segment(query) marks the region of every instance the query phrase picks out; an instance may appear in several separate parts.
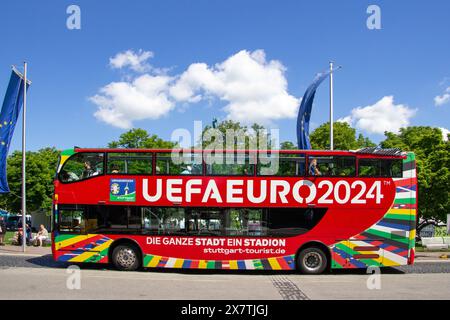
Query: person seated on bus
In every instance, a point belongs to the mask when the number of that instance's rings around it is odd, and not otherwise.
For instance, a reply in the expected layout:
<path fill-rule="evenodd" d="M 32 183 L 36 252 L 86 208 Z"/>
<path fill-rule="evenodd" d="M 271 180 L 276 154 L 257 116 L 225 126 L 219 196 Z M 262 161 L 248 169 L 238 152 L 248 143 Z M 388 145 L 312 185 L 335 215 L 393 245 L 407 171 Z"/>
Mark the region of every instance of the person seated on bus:
<path fill-rule="evenodd" d="M 80 223 L 78 219 L 73 219 L 72 222 L 72 229 L 75 231 L 81 231 L 81 227 Z"/>
<path fill-rule="evenodd" d="M 117 164 L 113 164 L 111 168 L 111 173 L 114 174 L 118 174 L 119 172 L 119 168 Z"/>
<path fill-rule="evenodd" d="M 188 175 L 192 174 L 192 168 L 189 164 L 181 173 L 182 174 L 188 174 Z"/>
<path fill-rule="evenodd" d="M 71 172 L 67 172 L 66 170 L 62 170 L 60 174 L 61 180 L 65 182 L 70 182 L 79 180 L 79 178 L 75 173 Z"/>
<path fill-rule="evenodd" d="M 89 177 L 94 175 L 95 170 L 92 168 L 91 163 L 90 161 L 85 161 L 84 164 L 84 169 L 82 173 L 81 179 L 85 179 Z"/>
<path fill-rule="evenodd" d="M 338 175 L 336 173 L 336 167 L 332 164 L 334 163 L 330 163 L 326 169 L 327 170 L 326 173 L 327 176 L 334 176 Z"/>
<path fill-rule="evenodd" d="M 316 160 L 315 158 L 311 160 L 311 163 L 309 167 L 309 174 L 312 176 L 318 176 L 322 175 L 317 166 L 317 158 Z"/>
<path fill-rule="evenodd" d="M 188 230 L 187 231 L 191 233 L 196 231 L 195 224 L 196 223 L 192 220 L 189 220 L 188 226 Z"/>
<path fill-rule="evenodd" d="M 60 172 L 60 176 L 61 180 L 66 182 L 70 181 L 70 177 L 67 171 L 63 170 Z"/>

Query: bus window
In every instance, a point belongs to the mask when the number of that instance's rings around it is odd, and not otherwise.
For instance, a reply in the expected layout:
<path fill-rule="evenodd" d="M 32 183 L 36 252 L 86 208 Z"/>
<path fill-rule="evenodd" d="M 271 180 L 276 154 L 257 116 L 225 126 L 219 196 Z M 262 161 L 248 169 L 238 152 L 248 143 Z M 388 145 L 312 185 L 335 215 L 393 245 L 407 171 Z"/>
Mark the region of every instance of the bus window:
<path fill-rule="evenodd" d="M 86 228 L 84 217 L 84 210 L 77 208 L 59 208 L 59 231 L 63 233 L 65 232 L 85 234 Z"/>
<path fill-rule="evenodd" d="M 187 209 L 186 222 L 187 220 L 187 233 L 190 235 L 210 235 L 219 236 L 224 235 L 224 226 L 223 221 L 224 217 L 221 209 L 197 208 L 193 208 L 191 209 Z"/>
<path fill-rule="evenodd" d="M 250 176 L 254 175 L 255 165 L 255 159 L 254 155 L 236 153 L 225 153 L 221 155 L 217 154 L 212 154 L 210 158 L 205 159 L 207 166 L 207 175 L 223 175 L 246 176 Z"/>
<path fill-rule="evenodd" d="M 308 169 L 308 174 L 311 176 L 355 176 L 356 170 L 356 158 L 349 156 L 312 156 L 314 155 L 308 157 L 309 168 Z M 316 171 L 314 168 L 314 158 L 316 161 Z"/>
<path fill-rule="evenodd" d="M 142 213 L 140 208 L 135 206 L 130 206 L 127 208 L 128 220 L 128 226 L 127 224 L 128 229 L 133 229 L 140 230 L 142 227 Z"/>
<path fill-rule="evenodd" d="M 287 176 L 304 176 L 306 163 L 304 155 L 290 154 L 271 154 L 273 155 L 264 156 L 260 155 L 258 163 L 258 175 L 264 175 Z"/>
<path fill-rule="evenodd" d="M 107 153 L 108 161 L 108 174 L 152 174 L 152 153 Z"/>
<path fill-rule="evenodd" d="M 391 161 L 390 159 L 389 172 L 391 177 L 398 178 L 402 178 L 403 174 L 403 161 L 400 159 L 392 159 Z"/>
<path fill-rule="evenodd" d="M 402 177 L 402 159 L 359 159 L 359 164 L 358 173 L 360 177 L 394 177 L 399 178 L 397 177 Z"/>
<path fill-rule="evenodd" d="M 286 176 L 304 176 L 305 174 L 305 169 L 306 163 L 305 158 L 304 156 L 294 155 L 282 155 L 280 158 L 280 164 L 279 175 Z"/>
<path fill-rule="evenodd" d="M 277 174 L 279 170 L 279 154 L 277 153 L 269 153 L 267 154 L 258 154 L 257 173 L 257 175 L 261 175 L 266 176 L 277 175 Z"/>
<path fill-rule="evenodd" d="M 225 209 L 226 211 L 225 218 L 226 216 L 226 236 L 263 236 L 267 235 L 267 231 L 266 220 L 265 216 L 266 211 L 262 209 L 238 208 L 234 208 L 230 209 Z"/>
<path fill-rule="evenodd" d="M 359 159 L 358 166 L 358 175 L 361 177 L 374 177 L 379 176 L 380 168 L 380 161 L 377 159 Z"/>
<path fill-rule="evenodd" d="M 170 153 L 156 153 L 156 165 L 155 170 L 157 175 L 202 175 L 203 166 L 202 165 L 202 158 L 201 153 L 182 153 L 178 154 Z"/>
<path fill-rule="evenodd" d="M 60 181 L 65 182 L 73 182 L 82 180 L 103 174 L 103 153 L 77 153 L 68 159 L 64 164 L 59 174 Z"/>
<path fill-rule="evenodd" d="M 325 214 L 327 210 L 323 208 L 270 208 L 269 211 L 267 224 L 268 228 L 268 235 L 273 236 L 293 236 L 303 234 L 314 228 L 318 224 Z"/>
<path fill-rule="evenodd" d="M 185 234 L 185 208 L 161 207 L 146 207 L 142 208 L 143 218 L 143 228 L 144 233 L 148 234 L 163 235 L 181 235 Z"/>
<path fill-rule="evenodd" d="M 142 214 L 140 208 L 135 206 L 87 206 L 86 223 L 86 228 L 89 233 L 112 232 L 121 232 L 130 233 L 134 231 L 131 229 L 140 230 L 142 227 Z"/>

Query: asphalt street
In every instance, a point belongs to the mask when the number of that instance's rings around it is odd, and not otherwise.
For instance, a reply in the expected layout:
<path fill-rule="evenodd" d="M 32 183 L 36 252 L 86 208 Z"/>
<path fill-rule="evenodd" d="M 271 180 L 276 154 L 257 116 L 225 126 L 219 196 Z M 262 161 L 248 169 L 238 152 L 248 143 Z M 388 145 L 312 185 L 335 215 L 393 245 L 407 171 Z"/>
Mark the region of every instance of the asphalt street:
<path fill-rule="evenodd" d="M 135 272 L 119 272 L 101 265 L 80 265 L 80 271 L 69 273 L 67 270 L 68 264 L 54 262 L 50 255 L 43 256 L 23 255 L 2 255 L 0 257 L 0 275 L 2 287 L 0 299 L 192 299 L 196 300 L 209 299 L 257 300 L 274 299 L 296 300 L 325 299 L 450 299 L 450 262 L 421 262 L 411 266 L 381 269 L 381 274 L 379 278 L 369 274 L 364 270 L 342 270 L 318 276 L 301 275 L 294 272 L 258 271 L 185 270 L 165 269 L 151 269 Z M 73 281 L 75 275 L 80 277 Z"/>

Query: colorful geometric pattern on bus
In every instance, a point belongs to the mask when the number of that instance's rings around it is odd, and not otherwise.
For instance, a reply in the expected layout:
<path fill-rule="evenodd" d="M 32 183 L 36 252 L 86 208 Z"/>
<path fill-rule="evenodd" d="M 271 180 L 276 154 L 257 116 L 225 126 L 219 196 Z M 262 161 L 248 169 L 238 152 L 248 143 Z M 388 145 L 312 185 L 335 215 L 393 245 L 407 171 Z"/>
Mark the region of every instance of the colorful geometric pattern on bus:
<path fill-rule="evenodd" d="M 60 172 L 61 169 L 63 164 L 64 164 L 71 155 L 75 154 L 75 153 L 74 149 L 68 149 L 61 152 L 59 165 L 57 171 L 58 172 Z"/>
<path fill-rule="evenodd" d="M 103 235 L 96 235 L 93 234 L 89 235 L 58 235 L 55 239 L 55 249 L 57 253 L 57 261 L 72 262 L 84 262 L 99 263 L 108 262 L 108 249 L 113 240 Z"/>
<path fill-rule="evenodd" d="M 275 257 L 263 259 L 230 260 L 196 260 L 176 258 L 147 254 L 144 258 L 144 267 L 169 268 L 207 269 L 218 269 L 241 270 L 291 270 L 295 269 L 295 255 L 291 255 L 279 257 Z"/>
<path fill-rule="evenodd" d="M 148 254 L 144 256 L 143 267 L 170 268 L 209 269 L 251 270 L 291 270 L 295 269 L 295 255 L 257 259 L 235 260 L 194 260 L 169 257 Z M 77 262 L 108 263 L 108 249 L 113 240 L 103 235 L 92 235 L 59 235 L 56 237 L 55 246 L 57 253 L 57 261 L 66 262 Z"/>
<path fill-rule="evenodd" d="M 396 194 L 393 204 L 382 219 L 368 229 L 346 241 L 342 241 L 331 246 L 332 254 L 332 268 L 363 268 L 369 266 L 394 266 L 407 264 L 409 250 L 415 246 L 416 196 L 416 172 L 414 154 L 409 152 L 407 159 L 403 160 L 403 178 L 393 178 L 396 188 Z M 295 268 L 295 256 L 293 255 L 263 259 L 231 260 L 193 260 L 145 254 L 144 259 L 144 267 L 207 269 L 263 270 L 291 270 Z M 55 241 L 55 256 L 58 261 L 108 263 L 108 249 L 114 240 L 106 236 L 91 234 L 89 235 L 57 235 Z M 65 159 L 61 158 L 61 164 L 70 156 L 70 150 L 66 150 Z"/>
<path fill-rule="evenodd" d="M 416 194 L 416 178 L 415 157 L 413 153 L 408 153 L 407 158 L 403 162 L 403 178 L 393 178 L 396 188 L 396 193 L 394 201 L 391 207 L 383 218 L 375 224 L 363 232 L 355 236 L 348 240 L 339 242 L 332 246 L 332 268 L 363 268 L 369 266 L 395 266 L 407 264 L 409 250 L 415 246 Z"/>

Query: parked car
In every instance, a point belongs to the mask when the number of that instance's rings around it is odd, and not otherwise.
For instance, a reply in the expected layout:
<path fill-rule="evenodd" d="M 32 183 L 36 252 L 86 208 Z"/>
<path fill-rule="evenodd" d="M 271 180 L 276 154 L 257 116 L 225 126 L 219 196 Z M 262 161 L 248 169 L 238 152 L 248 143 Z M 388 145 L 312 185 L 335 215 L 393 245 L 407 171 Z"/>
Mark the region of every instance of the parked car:
<path fill-rule="evenodd" d="M 7 230 L 12 231 L 17 231 L 19 227 L 22 227 L 22 215 L 9 215 L 6 221 L 6 226 Z M 31 215 L 26 215 L 26 222 L 29 226 L 33 225 L 31 224 L 32 222 Z"/>
<path fill-rule="evenodd" d="M 5 220 L 6 222 L 8 215 L 9 217 L 9 213 L 7 211 L 0 209 L 0 216 L 2 216 Z"/>

